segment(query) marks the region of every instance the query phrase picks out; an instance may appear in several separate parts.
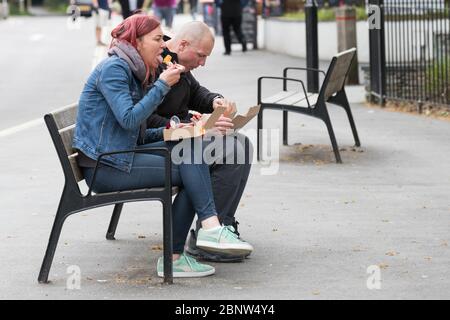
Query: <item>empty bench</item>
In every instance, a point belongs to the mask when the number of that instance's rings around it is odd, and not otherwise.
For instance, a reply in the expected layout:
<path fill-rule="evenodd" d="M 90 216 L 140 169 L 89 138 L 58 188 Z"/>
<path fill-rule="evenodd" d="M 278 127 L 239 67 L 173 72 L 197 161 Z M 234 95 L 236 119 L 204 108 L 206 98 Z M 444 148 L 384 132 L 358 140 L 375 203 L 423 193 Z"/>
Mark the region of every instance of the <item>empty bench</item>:
<path fill-rule="evenodd" d="M 115 205 L 106 236 L 107 240 L 113 240 L 124 202 L 157 200 L 161 202 L 163 207 L 163 245 L 164 267 L 164 283 L 173 283 L 172 262 L 172 195 L 178 192 L 177 187 L 172 187 L 171 178 L 171 157 L 168 148 L 146 148 L 134 150 L 123 150 L 101 154 L 96 164 L 92 184 L 93 186 L 100 159 L 107 155 L 122 153 L 145 153 L 154 152 L 165 156 L 165 185 L 160 188 L 133 190 L 128 190 L 117 192 L 94 194 L 90 186 L 86 195 L 81 193 L 78 183 L 84 180 L 82 173 L 77 163 L 77 152 L 71 147 L 76 123 L 77 109 L 77 104 L 72 104 L 45 115 L 44 119 L 51 137 L 64 173 L 65 183 L 51 232 L 47 248 L 40 271 L 38 279 L 39 283 L 47 283 L 49 273 L 64 222 L 70 215 L 101 206 Z"/>
<path fill-rule="evenodd" d="M 260 160 L 262 151 L 261 140 L 263 125 L 263 113 L 264 109 L 283 110 L 283 144 L 288 145 L 288 112 L 294 112 L 318 118 L 325 122 L 329 135 L 337 164 L 342 162 L 327 107 L 327 103 L 335 104 L 342 107 L 346 111 L 355 142 L 356 146 L 360 147 L 360 142 L 345 90 L 345 81 L 356 52 L 354 48 L 334 56 L 326 73 L 321 70 L 309 68 L 295 67 L 286 67 L 283 71 L 283 77 L 271 77 L 265 76 L 258 78 L 258 103 L 261 107 L 258 115 L 257 122 L 258 133 L 257 136 L 257 159 Z M 302 70 L 312 72 L 320 73 L 324 75 L 324 79 L 318 93 L 307 92 L 303 81 L 293 78 L 288 78 L 287 75 L 288 70 Z M 262 97 L 262 82 L 264 79 L 283 80 L 283 90 L 275 94 L 268 97 Z M 298 82 L 301 86 L 301 90 L 295 91 L 291 91 L 287 90 L 287 81 Z"/>

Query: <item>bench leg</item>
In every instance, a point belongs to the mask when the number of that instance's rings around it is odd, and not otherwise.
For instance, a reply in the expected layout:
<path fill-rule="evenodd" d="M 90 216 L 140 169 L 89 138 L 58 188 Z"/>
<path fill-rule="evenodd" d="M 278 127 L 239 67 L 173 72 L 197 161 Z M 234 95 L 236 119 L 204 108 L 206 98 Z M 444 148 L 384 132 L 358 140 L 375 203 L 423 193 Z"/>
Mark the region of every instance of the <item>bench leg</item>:
<path fill-rule="evenodd" d="M 172 265 L 173 245 L 173 240 L 172 217 L 172 201 L 171 196 L 162 201 L 163 209 L 163 245 L 164 279 L 164 283 L 173 284 L 173 269 Z"/>
<path fill-rule="evenodd" d="M 257 117 L 257 161 L 260 161 L 261 159 L 262 145 L 262 138 L 261 138 L 263 126 L 263 107 L 261 106 L 260 110 Z"/>
<path fill-rule="evenodd" d="M 288 145 L 288 111 L 283 111 L 283 145 Z"/>
<path fill-rule="evenodd" d="M 348 118 L 352 131 L 353 136 L 355 141 L 355 145 L 359 147 L 361 146 L 359 138 L 354 120 L 352 114 L 349 102 L 345 91 L 343 90 L 338 93 L 338 94 L 332 102 L 340 106 L 346 111 Z"/>
<path fill-rule="evenodd" d="M 48 283 L 48 277 L 54 256 L 61 232 L 64 222 L 68 215 L 64 215 L 61 211 L 59 208 L 53 225 L 48 244 L 42 265 L 40 271 L 38 278 L 38 283 Z"/>
<path fill-rule="evenodd" d="M 327 127 L 330 138 L 337 163 L 342 163 L 342 162 L 339 150 L 335 136 L 332 126 L 330 118 L 327 109 L 326 111 L 326 106 L 321 107 L 322 111 L 323 109 L 321 118 L 325 123 Z"/>
<path fill-rule="evenodd" d="M 119 220 L 123 206 L 123 203 L 119 203 L 114 206 L 114 208 L 113 213 L 111 218 L 109 226 L 107 231 L 106 238 L 108 240 L 115 240 L 115 234 L 116 230 Z"/>

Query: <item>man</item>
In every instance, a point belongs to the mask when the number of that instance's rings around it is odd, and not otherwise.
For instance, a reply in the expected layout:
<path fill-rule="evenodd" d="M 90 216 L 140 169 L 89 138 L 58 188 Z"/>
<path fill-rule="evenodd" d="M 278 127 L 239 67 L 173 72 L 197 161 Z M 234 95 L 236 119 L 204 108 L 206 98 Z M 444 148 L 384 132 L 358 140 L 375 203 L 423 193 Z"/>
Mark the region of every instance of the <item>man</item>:
<path fill-rule="evenodd" d="M 214 37 L 209 28 L 205 23 L 198 21 L 186 23 L 173 38 L 166 38 L 167 47 L 163 53 L 163 59 L 170 54 L 172 62 L 181 64 L 186 68 L 186 72 L 181 74 L 179 82 L 173 86 L 156 112 L 147 121 L 147 127 L 158 127 L 167 126 L 171 117 L 175 115 L 185 122 L 189 122 L 191 118 L 189 110 L 193 110 L 202 113 L 211 113 L 219 106 L 226 106 L 229 113 L 234 113 L 233 104 L 226 100 L 220 94 L 211 92 L 199 83 L 190 72 L 200 66 L 204 66 L 207 58 L 212 52 L 214 44 Z M 239 235 L 237 228 L 238 223 L 234 216 L 248 179 L 251 167 L 252 147 L 248 138 L 239 134 L 234 134 L 221 137 L 229 142 L 224 142 L 223 146 L 232 146 L 224 149 L 222 161 L 217 161 L 210 166 L 211 177 L 215 202 L 220 222 L 227 226 L 231 226 L 232 230 Z M 232 261 L 242 261 L 245 257 L 220 254 L 212 254 L 195 247 L 196 237 L 196 231 L 191 230 L 186 250 L 190 254 L 196 257 L 211 261 L 225 262 Z M 230 117 L 221 116 L 215 125 L 221 133 L 225 133 L 233 127 Z M 233 164 L 226 164 L 225 159 L 229 153 L 245 155 L 245 162 L 241 163 L 234 159 Z"/>

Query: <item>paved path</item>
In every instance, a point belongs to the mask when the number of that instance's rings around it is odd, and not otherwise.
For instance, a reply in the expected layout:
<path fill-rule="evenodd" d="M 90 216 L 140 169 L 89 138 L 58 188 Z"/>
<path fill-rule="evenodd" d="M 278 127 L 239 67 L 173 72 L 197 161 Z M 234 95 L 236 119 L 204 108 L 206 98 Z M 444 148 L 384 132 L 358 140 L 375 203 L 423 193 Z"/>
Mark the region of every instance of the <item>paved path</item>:
<path fill-rule="evenodd" d="M 63 184 L 62 173 L 48 133 L 42 124 L 0 138 L 0 191 L 2 207 L 0 216 L 0 298 L 39 299 L 109 299 L 211 299 L 390 299 L 449 298 L 450 232 L 450 161 L 450 123 L 427 118 L 369 108 L 362 104 L 361 87 L 349 88 L 355 119 L 363 146 L 354 150 L 351 132 L 342 109 L 330 106 L 330 112 L 344 163 L 335 165 L 325 126 L 318 120 L 298 115 L 290 116 L 290 146 L 281 148 L 279 161 L 271 161 L 272 175 L 263 175 L 268 164 L 255 164 L 237 214 L 243 237 L 254 245 L 255 251 L 245 263 L 231 264 L 215 264 L 217 274 L 209 278 L 176 280 L 173 286 L 163 286 L 156 276 L 156 260 L 161 255 L 162 219 L 160 204 L 155 203 L 138 203 L 125 205 L 115 241 L 106 241 L 104 237 L 112 208 L 102 208 L 69 217 L 63 230 L 50 275 L 51 285 L 41 285 L 36 282 Z M 288 65 L 304 65 L 304 61 L 263 51 L 236 52 L 230 57 L 222 56 L 223 46 L 220 39 L 205 68 L 195 72 L 202 84 L 236 101 L 241 112 L 256 103 L 256 78 L 260 75 L 280 75 L 282 67 Z M 69 267 L 74 265 L 81 269 L 81 290 L 68 290 Z M 369 266 L 378 266 L 380 273 L 381 289 L 368 290 Z M 282 113 L 269 111 L 265 114 L 266 128 L 280 128 Z M 42 102 L 45 97 L 37 95 L 35 99 Z M 257 127 L 254 120 L 248 129 Z M 74 102 L 69 96 L 64 103 Z M 56 106 L 48 103 L 48 111 Z"/>

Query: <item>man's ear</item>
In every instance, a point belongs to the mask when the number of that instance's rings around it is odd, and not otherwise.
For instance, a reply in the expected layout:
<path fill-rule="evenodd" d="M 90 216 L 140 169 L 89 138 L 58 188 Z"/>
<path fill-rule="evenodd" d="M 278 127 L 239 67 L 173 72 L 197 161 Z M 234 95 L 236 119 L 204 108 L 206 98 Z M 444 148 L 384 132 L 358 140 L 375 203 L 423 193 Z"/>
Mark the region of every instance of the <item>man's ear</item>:
<path fill-rule="evenodd" d="M 179 52 L 182 52 L 188 47 L 189 43 L 187 40 L 181 40 L 178 47 Z"/>

